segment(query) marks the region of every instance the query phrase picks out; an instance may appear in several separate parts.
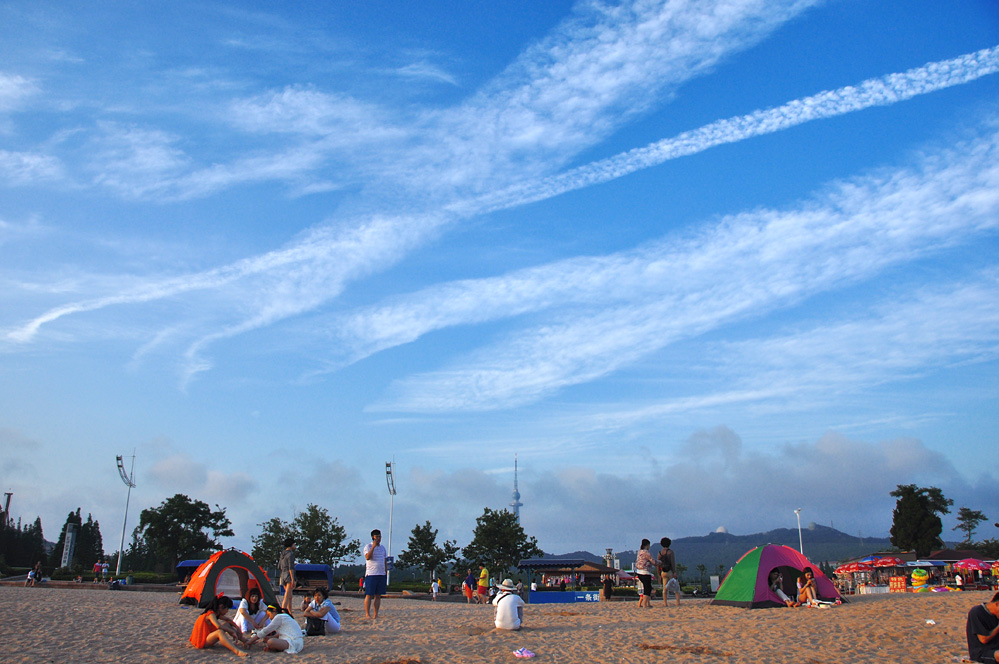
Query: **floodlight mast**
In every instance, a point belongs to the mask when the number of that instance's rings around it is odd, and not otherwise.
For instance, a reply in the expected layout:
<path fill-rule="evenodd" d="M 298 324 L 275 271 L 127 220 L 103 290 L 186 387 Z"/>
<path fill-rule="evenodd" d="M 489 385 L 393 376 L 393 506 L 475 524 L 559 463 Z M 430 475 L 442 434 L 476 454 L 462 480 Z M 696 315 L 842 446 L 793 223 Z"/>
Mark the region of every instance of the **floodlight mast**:
<path fill-rule="evenodd" d="M 386 462 L 386 479 L 388 490 L 390 497 L 390 519 L 388 537 L 388 551 L 387 555 L 391 557 L 392 547 L 392 532 L 394 504 L 394 497 L 396 494 L 396 489 L 394 479 L 394 460 L 391 462 Z M 386 568 L 386 584 L 388 584 L 390 577 L 390 571 Z"/>
<path fill-rule="evenodd" d="M 803 549 L 802 536 L 800 514 L 803 508 L 798 508 L 794 510 L 795 515 L 796 513 L 797 520 L 799 539 L 799 551 L 803 556 Z"/>
<path fill-rule="evenodd" d="M 121 570 L 121 564 L 124 552 L 124 544 L 127 522 L 127 516 L 130 499 L 130 490 L 136 486 L 134 479 L 134 468 L 135 454 L 133 450 L 130 472 L 126 473 L 123 462 L 123 456 L 117 455 L 117 465 L 121 479 L 128 488 L 121 541 L 116 569 L 115 576 L 120 576 Z"/>

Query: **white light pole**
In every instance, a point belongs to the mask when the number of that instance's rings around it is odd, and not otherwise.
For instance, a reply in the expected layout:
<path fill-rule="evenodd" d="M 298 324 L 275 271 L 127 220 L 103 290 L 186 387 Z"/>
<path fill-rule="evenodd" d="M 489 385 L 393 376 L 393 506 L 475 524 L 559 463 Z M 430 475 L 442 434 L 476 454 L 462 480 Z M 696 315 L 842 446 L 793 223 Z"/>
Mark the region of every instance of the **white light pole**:
<path fill-rule="evenodd" d="M 391 557 L 392 551 L 392 531 L 393 521 L 394 499 L 396 492 L 394 480 L 394 461 L 390 462 L 386 462 L 386 479 L 388 490 L 390 497 L 390 519 L 388 537 L 388 551 L 387 555 Z M 390 579 L 390 571 L 386 568 L 386 585 Z"/>
<path fill-rule="evenodd" d="M 797 520 L 799 539 L 799 551 L 803 556 L 803 548 L 801 526 L 800 513 L 803 508 L 798 508 L 794 510 L 795 515 L 796 513 Z"/>
<path fill-rule="evenodd" d="M 130 498 L 130 490 L 136 486 L 134 479 L 134 467 L 135 455 L 133 449 L 131 468 L 129 473 L 125 473 L 122 455 L 117 455 L 117 466 L 122 480 L 128 488 L 126 503 L 125 515 L 123 521 L 123 528 L 115 576 L 120 576 L 121 570 L 121 566 L 124 550 L 124 543 L 127 520 L 127 515 Z"/>

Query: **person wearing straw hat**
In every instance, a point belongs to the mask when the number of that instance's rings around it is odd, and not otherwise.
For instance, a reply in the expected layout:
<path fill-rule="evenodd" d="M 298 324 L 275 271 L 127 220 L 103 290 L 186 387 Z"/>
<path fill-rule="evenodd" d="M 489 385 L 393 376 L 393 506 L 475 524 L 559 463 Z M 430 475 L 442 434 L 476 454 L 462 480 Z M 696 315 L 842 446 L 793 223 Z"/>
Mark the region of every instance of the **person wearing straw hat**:
<path fill-rule="evenodd" d="M 503 630 L 519 630 L 522 626 L 524 601 L 517 593 L 516 585 L 508 578 L 499 585 L 497 595 L 493 602 L 495 606 L 495 628 Z"/>

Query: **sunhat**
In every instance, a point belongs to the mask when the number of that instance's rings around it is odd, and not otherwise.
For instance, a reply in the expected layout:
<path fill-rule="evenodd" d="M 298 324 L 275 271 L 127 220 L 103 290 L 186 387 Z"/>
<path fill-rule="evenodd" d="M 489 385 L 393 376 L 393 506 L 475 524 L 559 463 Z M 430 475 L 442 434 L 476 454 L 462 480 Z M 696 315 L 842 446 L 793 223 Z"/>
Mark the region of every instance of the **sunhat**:
<path fill-rule="evenodd" d="M 503 590 L 511 591 L 515 591 L 516 587 L 512 580 L 508 578 L 503 581 L 498 587 Z"/>

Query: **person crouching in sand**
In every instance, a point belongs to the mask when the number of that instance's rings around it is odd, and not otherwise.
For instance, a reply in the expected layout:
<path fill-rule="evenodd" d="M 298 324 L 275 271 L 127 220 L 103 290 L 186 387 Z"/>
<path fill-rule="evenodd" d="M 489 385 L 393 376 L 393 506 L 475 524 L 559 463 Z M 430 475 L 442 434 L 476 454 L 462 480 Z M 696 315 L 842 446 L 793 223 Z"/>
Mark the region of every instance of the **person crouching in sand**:
<path fill-rule="evenodd" d="M 304 641 L 302 631 L 296 620 L 283 609 L 272 604 L 268 604 L 266 608 L 267 615 L 271 622 L 265 627 L 256 631 L 256 635 L 264 642 L 264 651 L 284 651 L 288 653 L 298 653 L 304 648 Z"/>
<path fill-rule="evenodd" d="M 971 609 L 968 615 L 966 628 L 969 656 L 970 661 L 986 663 L 999 662 L 999 592 L 997 592 L 988 603 L 984 603 Z"/>
<path fill-rule="evenodd" d="M 495 606 L 495 628 L 501 630 L 519 630 L 522 626 L 524 601 L 516 591 L 516 587 L 511 579 L 505 579 L 500 586 L 496 597 L 493 602 Z"/>
<path fill-rule="evenodd" d="M 225 614 L 234 606 L 230 598 L 224 596 L 214 597 L 208 608 L 199 616 L 194 625 L 189 641 L 196 648 L 201 649 L 213 646 L 216 642 L 221 644 L 239 656 L 247 656 L 247 652 L 235 644 L 239 641 L 238 629 Z"/>

